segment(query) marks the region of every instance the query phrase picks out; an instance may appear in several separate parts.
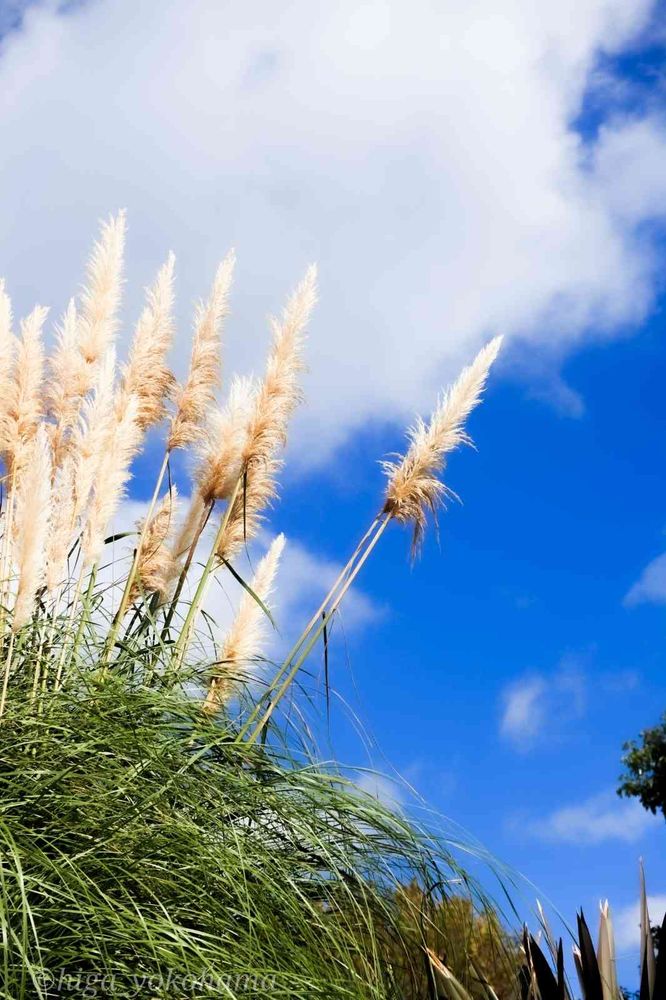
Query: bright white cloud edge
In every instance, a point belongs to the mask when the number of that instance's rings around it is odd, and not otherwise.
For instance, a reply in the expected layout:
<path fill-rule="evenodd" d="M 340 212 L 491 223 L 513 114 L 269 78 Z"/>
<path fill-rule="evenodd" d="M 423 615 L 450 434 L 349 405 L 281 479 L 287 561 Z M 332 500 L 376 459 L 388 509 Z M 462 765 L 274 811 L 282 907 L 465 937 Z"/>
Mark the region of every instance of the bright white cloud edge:
<path fill-rule="evenodd" d="M 638 961 L 638 950 L 640 946 L 640 903 L 638 899 L 634 903 L 614 910 L 612 914 L 617 951 L 631 953 Z M 666 894 L 648 896 L 648 908 L 651 926 L 660 926 L 666 911 Z"/>
<path fill-rule="evenodd" d="M 635 801 L 621 800 L 610 790 L 591 797 L 581 802 L 562 806 L 540 819 L 521 819 L 520 828 L 524 835 L 546 842 L 580 846 L 593 846 L 612 841 L 635 844 L 652 831 L 663 825 L 663 821 L 645 810 Z"/>
<path fill-rule="evenodd" d="M 666 553 L 663 553 L 650 562 L 644 569 L 639 578 L 631 587 L 623 599 L 625 606 L 631 608 L 645 603 L 666 604 Z"/>
<path fill-rule="evenodd" d="M 0 265 L 23 310 L 37 297 L 61 311 L 78 280 L 96 218 L 119 205 L 127 207 L 130 219 L 128 320 L 138 312 L 140 292 L 170 247 L 178 257 L 181 328 L 175 354 L 181 368 L 188 353 L 188 303 L 204 292 L 217 260 L 232 243 L 239 252 L 239 276 L 229 332 L 227 370 L 260 368 L 266 340 L 264 317 L 314 257 L 321 263 L 321 301 L 310 344 L 309 409 L 298 430 L 304 461 L 320 461 L 334 444 L 371 419 L 400 419 L 429 407 L 438 389 L 491 333 L 503 332 L 539 344 L 529 364 L 554 376 L 552 395 L 579 413 L 581 402 L 557 382 L 556 358 L 584 338 L 605 336 L 642 318 L 650 306 L 657 260 L 637 226 L 662 212 L 666 199 L 666 130 L 656 116 L 605 120 L 594 143 L 584 149 L 572 125 L 600 54 L 622 51 L 645 25 L 652 5 L 646 0 L 580 0 L 556 4 L 485 0 L 473 5 L 385 0 L 318 5 L 299 0 L 230 5 L 201 0 L 160 5 L 157 26 L 155 5 L 99 0 L 58 15 L 54 1 L 29 10 L 22 31 L 5 38 L 0 55 L 0 123 L 7 155 L 1 165 Z"/>

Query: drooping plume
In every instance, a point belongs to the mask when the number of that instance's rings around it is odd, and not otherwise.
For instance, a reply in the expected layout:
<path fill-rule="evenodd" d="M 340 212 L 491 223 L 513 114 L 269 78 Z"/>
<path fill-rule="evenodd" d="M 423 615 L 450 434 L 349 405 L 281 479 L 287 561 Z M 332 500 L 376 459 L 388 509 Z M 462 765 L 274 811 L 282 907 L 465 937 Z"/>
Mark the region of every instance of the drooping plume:
<path fill-rule="evenodd" d="M 388 478 L 383 511 L 401 523 L 412 523 L 414 531 L 412 547 L 413 553 L 417 550 L 426 527 L 428 514 L 435 513 L 446 497 L 447 489 L 439 477 L 445 465 L 446 455 L 460 445 L 471 442 L 463 427 L 467 418 L 480 401 L 490 368 L 500 349 L 502 338 L 497 336 L 481 350 L 471 365 L 464 369 L 454 384 L 442 395 L 428 425 L 419 418 L 409 431 L 410 445 L 405 455 L 398 461 L 386 461 L 381 464 Z"/>
<path fill-rule="evenodd" d="M 166 403 L 172 391 L 175 380 L 166 360 L 173 336 L 174 273 L 175 257 L 171 253 L 159 272 L 153 286 L 146 291 L 146 304 L 137 323 L 128 361 L 124 367 L 117 405 L 121 411 L 132 394 L 138 401 L 138 425 L 144 430 L 159 423 L 166 415 Z"/>
<path fill-rule="evenodd" d="M 144 529 L 143 523 L 138 524 L 139 535 L 142 539 L 137 568 L 137 578 L 130 592 L 130 601 L 136 600 L 140 595 L 158 593 L 162 599 L 166 594 L 172 574 L 173 555 L 167 543 L 169 535 L 173 528 L 177 505 L 177 488 L 173 486 L 165 495 L 160 505 Z"/>
<path fill-rule="evenodd" d="M 207 303 L 199 305 L 196 312 L 193 344 L 189 370 L 186 380 L 177 397 L 177 406 L 167 443 L 168 450 L 185 447 L 200 438 L 202 422 L 220 384 L 220 340 L 222 323 L 227 314 L 229 295 L 235 262 L 235 255 L 233 249 L 219 265 Z"/>
<path fill-rule="evenodd" d="M 3 455 L 10 476 L 18 476 L 26 462 L 30 444 L 35 436 L 42 414 L 42 390 L 44 359 L 42 332 L 48 309 L 38 306 L 21 323 L 21 334 L 17 347 L 13 375 L 8 387 L 8 393 L 2 415 L 4 423 L 1 434 Z"/>
<path fill-rule="evenodd" d="M 218 660 L 205 703 L 205 709 L 210 712 L 217 710 L 229 697 L 235 685 L 242 684 L 252 679 L 257 661 L 261 655 L 269 622 L 265 611 L 251 594 L 244 591 L 236 616 L 218 649 Z M 285 542 L 284 534 L 280 534 L 275 538 L 268 551 L 259 564 L 250 585 L 252 592 L 268 608 L 278 566 Z"/>
<path fill-rule="evenodd" d="M 303 280 L 291 296 L 280 320 L 271 320 L 273 338 L 265 376 L 257 391 L 248 424 L 246 440 L 241 460 L 242 487 L 238 492 L 217 549 L 219 559 L 230 559 L 247 539 L 253 537 L 259 527 L 264 511 L 277 494 L 277 475 L 282 464 L 278 454 L 286 442 L 288 422 L 301 398 L 299 376 L 303 370 L 302 347 L 306 327 L 316 300 L 316 268 L 313 264 L 308 270 Z"/>
<path fill-rule="evenodd" d="M 90 368 L 89 385 L 93 384 L 95 375 L 94 368 L 102 359 L 113 342 L 118 325 L 117 314 L 121 297 L 123 260 L 126 229 L 125 213 L 121 211 L 102 224 L 100 236 L 94 247 L 87 266 L 87 279 L 81 295 L 79 338 L 80 350 L 85 361 Z"/>
<path fill-rule="evenodd" d="M 18 490 L 14 525 L 15 531 L 14 556 L 18 572 L 18 586 L 13 619 L 13 629 L 18 631 L 30 618 L 34 608 L 36 594 L 44 581 L 46 561 L 46 548 L 49 526 L 51 479 L 51 455 L 46 428 L 42 423 L 26 448 L 27 453 L 25 467 L 21 475 Z"/>

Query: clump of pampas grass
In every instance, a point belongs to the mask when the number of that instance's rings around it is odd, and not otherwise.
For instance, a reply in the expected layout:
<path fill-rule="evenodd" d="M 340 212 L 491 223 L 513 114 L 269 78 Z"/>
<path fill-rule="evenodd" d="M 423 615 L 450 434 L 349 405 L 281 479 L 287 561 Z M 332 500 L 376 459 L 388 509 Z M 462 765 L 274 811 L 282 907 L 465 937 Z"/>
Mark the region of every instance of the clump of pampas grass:
<path fill-rule="evenodd" d="M 0 281 L 0 457 L 3 469 L 0 551 L 0 844 L 3 860 L 0 896 L 4 941 L 0 994 L 18 998 L 50 996 L 54 969 L 67 993 L 111 986 L 115 996 L 170 996 L 181 987 L 233 999 L 246 995 L 387 1000 L 395 995 L 394 955 L 404 949 L 395 883 L 400 873 L 428 888 L 461 879 L 453 856 L 331 768 L 321 768 L 289 751 L 294 717 L 275 712 L 389 524 L 412 524 L 416 543 L 449 489 L 441 480 L 447 453 L 467 439 L 464 421 L 479 400 L 500 341 L 490 343 L 439 402 L 430 421 L 416 423 L 405 455 L 386 463 L 387 487 L 379 510 L 325 597 L 281 663 L 270 669 L 284 535 L 270 539 L 269 514 L 275 504 L 290 421 L 302 398 L 305 339 L 317 298 L 316 269 L 310 266 L 271 325 L 268 359 L 260 377 L 222 379 L 222 333 L 229 310 L 235 256 L 228 252 L 217 268 L 207 297 L 195 309 L 190 365 L 180 385 L 167 356 L 175 334 L 175 257 L 169 254 L 146 293 L 125 361 L 118 361 L 126 222 L 122 212 L 103 223 L 82 286 L 57 323 L 51 356 L 44 349 L 47 310 L 39 305 L 16 325 L 7 289 Z M 164 448 L 151 494 L 136 528 L 116 522 L 147 433 Z M 224 631 L 203 605 L 208 586 L 233 582 L 241 594 Z M 181 514 L 171 458 L 182 448 L 194 459 Z M 238 567 L 246 547 L 256 568 L 248 580 Z"/>
<path fill-rule="evenodd" d="M 270 319 L 271 343 L 262 377 L 232 377 L 222 398 L 222 332 L 229 310 L 236 254 L 229 252 L 217 267 L 208 295 L 195 309 L 190 366 L 180 386 L 171 370 L 168 354 L 175 332 L 174 306 L 175 256 L 170 253 L 146 291 L 145 303 L 134 328 L 127 360 L 118 366 L 116 355 L 123 279 L 126 220 L 122 212 L 104 222 L 88 264 L 85 282 L 57 325 L 54 351 L 46 359 L 43 343 L 47 310 L 39 305 L 14 330 L 11 303 L 3 282 L 0 286 L 0 450 L 5 472 L 5 499 L 2 513 L 0 643 L 30 627 L 39 636 L 38 663 L 25 643 L 14 643 L 5 658 L 3 685 L 35 689 L 34 675 L 39 675 L 41 695 L 85 669 L 122 672 L 127 662 L 180 683 L 201 618 L 207 586 L 221 573 L 241 580 L 234 564 L 247 545 L 254 544 L 279 493 L 279 478 L 290 421 L 302 398 L 305 336 L 317 298 L 317 268 L 310 266 L 278 317 Z M 264 689 L 240 732 L 251 741 L 257 739 L 389 523 L 412 524 L 414 550 L 421 544 L 427 522 L 451 491 L 441 478 L 448 453 L 468 440 L 464 422 L 480 399 L 502 339 L 490 341 L 439 400 L 429 420 L 416 419 L 405 455 L 383 462 L 388 481 L 382 507 L 322 603 Z M 237 681 L 250 680 L 266 636 L 267 603 L 283 542 L 280 535 L 259 565 L 254 581 L 246 584 L 234 624 L 219 645 L 201 702 L 207 713 L 223 708 Z M 106 540 L 148 432 L 164 429 L 163 458 L 147 511 L 138 527 L 128 569 L 109 589 Z M 171 471 L 171 454 L 186 447 L 196 458 L 188 503 L 180 516 Z M 90 645 L 102 638 L 103 652 L 97 659 Z"/>

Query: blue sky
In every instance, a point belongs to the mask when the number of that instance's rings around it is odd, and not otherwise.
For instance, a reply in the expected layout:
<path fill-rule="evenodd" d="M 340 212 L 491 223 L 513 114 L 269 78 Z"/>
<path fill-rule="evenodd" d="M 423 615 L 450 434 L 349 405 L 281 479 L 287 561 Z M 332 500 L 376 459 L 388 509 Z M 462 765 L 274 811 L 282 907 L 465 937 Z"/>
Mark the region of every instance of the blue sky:
<path fill-rule="evenodd" d="M 20 309 L 40 298 L 60 312 L 76 286 L 95 221 L 121 205 L 129 212 L 127 320 L 136 315 L 141 290 L 170 247 L 177 253 L 181 328 L 173 359 L 181 369 L 188 351 L 188 311 L 229 244 L 238 247 L 239 271 L 227 347 L 229 369 L 259 369 L 266 341 L 264 318 L 312 258 L 320 262 L 321 297 L 309 347 L 308 403 L 295 428 L 275 530 L 284 530 L 293 549 L 282 621 L 286 633 L 317 600 L 317 573 L 344 557 L 377 507 L 383 483 L 377 459 L 401 447 L 405 425 L 491 334 L 505 333 L 505 349 L 470 428 L 478 449 L 453 456 L 446 481 L 461 497 L 428 535 L 421 559 L 410 568 L 408 534 L 393 528 L 368 566 L 330 662 L 334 684 L 376 741 L 371 762 L 385 772 L 396 767 L 434 808 L 464 826 L 502 860 L 525 874 L 571 920 L 578 905 L 593 914 L 597 899 L 608 896 L 618 916 L 625 955 L 632 956 L 630 908 L 637 898 L 637 857 L 644 857 L 651 892 L 666 904 L 664 825 L 615 798 L 622 742 L 657 720 L 665 705 L 666 566 L 654 562 L 666 549 L 664 222 L 666 211 L 666 136 L 663 9 L 645 0 L 580 0 L 572 5 L 490 0 L 476 4 L 350 0 L 325 11 L 299 0 L 284 5 L 195 2 L 167 4 L 0 4 L 0 120 L 6 153 L 1 166 L 0 267 Z M 330 744 L 342 761 L 363 765 L 369 760 L 343 708 L 333 708 Z M 147 495 L 157 443 L 137 469 L 133 498 Z M 634 972 L 631 957 L 622 960 L 625 983 Z"/>

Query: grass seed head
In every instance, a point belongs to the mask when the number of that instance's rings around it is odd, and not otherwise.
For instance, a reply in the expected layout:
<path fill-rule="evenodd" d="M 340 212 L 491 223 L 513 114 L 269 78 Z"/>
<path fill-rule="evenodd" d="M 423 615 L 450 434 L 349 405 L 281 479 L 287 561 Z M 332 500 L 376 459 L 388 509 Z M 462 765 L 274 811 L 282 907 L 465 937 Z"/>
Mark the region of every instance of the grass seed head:
<path fill-rule="evenodd" d="M 490 369 L 500 349 L 502 338 L 497 336 L 479 352 L 472 364 L 465 368 L 450 388 L 440 398 L 428 425 L 418 418 L 409 431 L 410 445 L 405 455 L 398 461 L 388 461 L 381 463 L 388 479 L 383 510 L 400 523 L 411 523 L 413 527 L 412 552 L 416 552 L 423 538 L 429 513 L 434 514 L 450 492 L 439 478 L 444 468 L 447 454 L 462 444 L 471 443 L 464 426 L 467 418 L 480 401 Z"/>
<path fill-rule="evenodd" d="M 131 462 L 139 450 L 142 434 L 138 421 L 139 403 L 135 396 L 131 396 L 122 414 L 115 413 L 107 434 L 95 480 L 82 539 L 83 566 L 90 566 L 97 562 L 101 553 L 107 528 L 125 494 L 126 485 L 130 478 Z"/>
<path fill-rule="evenodd" d="M 218 649 L 218 660 L 205 703 L 205 711 L 215 712 L 228 698 L 236 685 L 252 680 L 255 665 L 262 652 L 267 629 L 269 624 L 266 613 L 253 596 L 244 590 L 236 616 Z M 261 602 L 268 607 L 280 559 L 285 543 L 284 535 L 280 534 L 275 538 L 268 551 L 259 564 L 250 585 L 252 591 Z"/>
<path fill-rule="evenodd" d="M 120 304 L 122 289 L 122 277 L 126 228 L 125 213 L 121 212 L 102 223 L 100 236 L 94 247 L 87 266 L 87 278 L 81 296 L 79 339 L 80 351 L 86 363 L 92 370 L 89 380 L 90 385 L 94 378 L 94 367 L 100 362 L 113 342 L 118 326 L 117 312 Z"/>
<path fill-rule="evenodd" d="M 272 320 L 272 341 L 264 378 L 256 392 L 248 423 L 245 443 L 241 459 L 242 486 L 238 491 L 217 548 L 219 559 L 230 559 L 246 541 L 255 535 L 266 509 L 277 496 L 277 476 L 282 464 L 277 454 L 286 444 L 288 423 L 302 396 L 299 378 L 304 368 L 302 353 L 305 331 L 316 300 L 316 267 L 312 265 L 289 299 L 280 320 Z"/>
<path fill-rule="evenodd" d="M 48 363 L 48 378 L 45 390 L 45 409 L 52 422 L 49 429 L 53 451 L 54 471 L 62 464 L 71 446 L 73 429 L 77 423 L 83 399 L 90 388 L 89 377 L 89 368 L 79 348 L 79 325 L 75 300 L 72 298 L 58 328 L 56 348 Z"/>
<path fill-rule="evenodd" d="M 2 414 L 3 425 L 1 434 L 5 464 L 9 475 L 18 477 L 28 457 L 30 445 L 40 423 L 43 409 L 42 395 L 44 370 L 43 327 L 49 309 L 37 305 L 27 318 L 21 321 L 21 334 L 18 342 L 12 378 L 9 383 L 7 397 Z"/>
<path fill-rule="evenodd" d="M 15 543 L 14 554 L 18 572 L 18 587 L 14 611 L 13 628 L 16 632 L 29 620 L 33 612 L 36 594 L 44 582 L 46 565 L 46 547 L 49 529 L 51 489 L 51 452 L 45 425 L 41 424 L 27 447 L 26 463 L 18 484 L 15 526 Z"/>
<path fill-rule="evenodd" d="M 134 395 L 138 401 L 138 423 L 143 431 L 161 422 L 166 415 L 166 404 L 174 388 L 175 380 L 166 360 L 171 344 L 174 330 L 173 308 L 174 302 L 174 275 L 175 257 L 172 253 L 159 271 L 153 286 L 146 291 L 146 304 L 137 323 L 128 361 L 124 367 L 122 380 L 116 405 L 121 412 L 130 396 Z"/>
<path fill-rule="evenodd" d="M 228 312 L 229 295 L 235 263 L 235 254 L 232 249 L 219 265 L 207 303 L 199 305 L 196 312 L 194 337 L 189 371 L 185 382 L 178 395 L 176 412 L 172 423 L 167 445 L 168 450 L 184 447 L 198 440 L 202 432 L 202 423 L 220 384 L 220 340 L 222 323 Z"/>
<path fill-rule="evenodd" d="M 177 509 L 178 496 L 175 484 L 165 495 L 158 508 L 144 529 L 142 522 L 137 526 L 142 539 L 137 568 L 137 580 L 130 592 L 130 600 L 134 602 L 142 593 L 147 595 L 156 593 L 163 599 L 167 594 L 169 582 L 172 577 L 173 554 L 168 544 L 168 537 L 173 528 Z"/>
<path fill-rule="evenodd" d="M 46 584 L 47 592 L 51 597 L 66 580 L 68 555 L 73 542 L 75 520 L 74 516 L 75 478 L 76 467 L 73 458 L 68 454 L 53 474 L 51 513 L 46 551 Z"/>
<path fill-rule="evenodd" d="M 248 434 L 248 426 L 256 398 L 256 387 L 252 379 L 235 377 L 232 382 L 225 407 L 214 407 L 209 410 L 206 422 L 206 431 L 198 445 L 199 462 L 195 477 L 199 492 L 205 504 L 211 505 L 216 501 L 227 500 L 231 494 L 242 470 L 243 456 Z"/>

